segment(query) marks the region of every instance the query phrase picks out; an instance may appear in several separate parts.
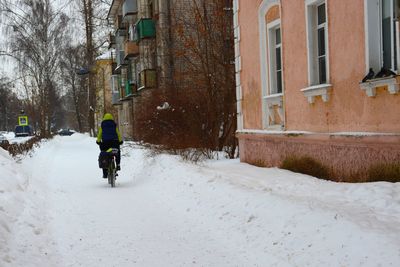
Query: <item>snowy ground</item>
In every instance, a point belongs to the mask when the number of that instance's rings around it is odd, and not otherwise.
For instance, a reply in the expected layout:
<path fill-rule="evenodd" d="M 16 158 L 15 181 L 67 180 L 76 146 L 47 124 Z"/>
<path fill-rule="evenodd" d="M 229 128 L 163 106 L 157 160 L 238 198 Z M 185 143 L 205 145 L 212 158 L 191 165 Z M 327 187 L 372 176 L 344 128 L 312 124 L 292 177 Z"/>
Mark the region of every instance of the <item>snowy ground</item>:
<path fill-rule="evenodd" d="M 143 149 L 125 147 L 122 168 L 116 188 L 110 188 L 97 167 L 97 148 L 93 139 L 83 135 L 75 134 L 69 137 L 57 137 L 42 144 L 33 156 L 17 164 L 0 148 L 0 266 L 217 266 L 400 266 L 400 184 L 381 183 L 361 184 L 337 184 L 282 170 L 253 167 L 235 160 L 210 161 L 198 166 L 182 162 L 176 157 L 167 155 L 151 156 Z"/>

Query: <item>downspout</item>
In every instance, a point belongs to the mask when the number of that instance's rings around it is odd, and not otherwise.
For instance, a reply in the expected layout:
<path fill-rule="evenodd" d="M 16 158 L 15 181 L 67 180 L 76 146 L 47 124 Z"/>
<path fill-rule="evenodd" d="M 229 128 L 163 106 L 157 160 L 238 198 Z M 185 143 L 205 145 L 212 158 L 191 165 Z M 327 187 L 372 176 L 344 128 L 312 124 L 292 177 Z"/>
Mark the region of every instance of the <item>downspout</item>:
<path fill-rule="evenodd" d="M 170 30 L 171 30 L 170 11 L 170 0 L 164 0 L 158 2 L 159 8 L 159 38 L 160 36 L 159 45 L 160 50 L 158 54 L 160 58 L 160 63 L 161 75 L 160 79 L 163 89 L 166 89 L 168 82 L 171 78 L 170 71 L 171 67 L 169 63 L 170 63 L 170 56 L 171 52 L 169 44 L 170 44 L 171 35 Z"/>

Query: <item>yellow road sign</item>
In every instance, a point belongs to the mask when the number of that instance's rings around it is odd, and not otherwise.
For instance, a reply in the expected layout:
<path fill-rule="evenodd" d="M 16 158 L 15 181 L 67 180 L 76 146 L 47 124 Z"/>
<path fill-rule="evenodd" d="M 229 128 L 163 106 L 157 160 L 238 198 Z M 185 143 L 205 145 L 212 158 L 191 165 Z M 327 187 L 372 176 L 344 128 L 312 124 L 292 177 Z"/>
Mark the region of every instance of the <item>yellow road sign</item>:
<path fill-rule="evenodd" d="M 28 117 L 26 116 L 19 116 L 18 118 L 18 122 L 19 126 L 27 126 L 28 124 Z"/>

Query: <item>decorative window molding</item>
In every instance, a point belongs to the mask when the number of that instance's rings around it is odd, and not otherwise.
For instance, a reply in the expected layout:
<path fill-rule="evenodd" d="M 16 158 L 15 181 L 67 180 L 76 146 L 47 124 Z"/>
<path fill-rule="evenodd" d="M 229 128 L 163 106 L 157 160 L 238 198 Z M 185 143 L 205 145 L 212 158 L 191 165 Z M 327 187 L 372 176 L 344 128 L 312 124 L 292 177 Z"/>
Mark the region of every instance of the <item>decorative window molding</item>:
<path fill-rule="evenodd" d="M 376 88 L 378 87 L 387 86 L 388 90 L 390 94 L 395 94 L 399 93 L 400 89 L 399 88 L 399 83 L 398 83 L 396 78 L 382 78 L 380 79 L 375 79 L 364 83 L 360 83 L 360 87 L 361 89 L 366 91 L 367 96 L 371 97 L 375 97 L 376 95 Z"/>
<path fill-rule="evenodd" d="M 270 121 L 276 121 L 275 119 L 271 120 L 270 119 L 271 110 L 267 102 L 265 97 L 272 93 L 269 89 L 271 82 L 268 76 L 270 71 L 268 58 L 269 52 L 267 38 L 269 28 L 267 27 L 266 16 L 267 13 L 273 6 L 278 5 L 280 6 L 280 0 L 264 0 L 261 4 L 258 11 L 259 34 L 260 58 L 260 65 L 261 69 L 260 73 L 261 85 L 262 89 L 260 97 L 262 97 L 262 122 L 263 128 L 269 128 L 272 126 Z M 272 127 L 281 127 L 280 123 L 279 125 Z M 282 119 L 284 117 L 282 111 Z"/>
<path fill-rule="evenodd" d="M 272 122 L 265 128 L 270 129 L 282 129 L 284 126 L 283 121 L 284 123 L 284 118 L 283 99 L 283 95 L 284 94 L 280 93 L 279 94 L 275 94 L 266 96 L 263 97 L 268 113 L 268 121 Z M 276 112 L 278 113 L 276 117 Z"/>
<path fill-rule="evenodd" d="M 330 84 L 319 84 L 321 85 L 317 85 L 309 87 L 300 90 L 304 93 L 304 94 L 310 104 L 316 103 L 315 102 L 315 97 L 317 96 L 321 96 L 321 97 L 324 102 L 328 102 L 330 98 L 330 92 L 332 88 L 332 85 Z"/>

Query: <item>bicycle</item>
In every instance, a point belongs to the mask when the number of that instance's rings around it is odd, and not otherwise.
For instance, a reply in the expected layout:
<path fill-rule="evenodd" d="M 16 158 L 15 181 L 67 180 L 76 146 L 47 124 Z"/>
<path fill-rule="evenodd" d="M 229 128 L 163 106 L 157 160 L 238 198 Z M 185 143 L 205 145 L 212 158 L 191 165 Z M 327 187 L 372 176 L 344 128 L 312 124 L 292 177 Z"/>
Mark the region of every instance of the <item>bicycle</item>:
<path fill-rule="evenodd" d="M 116 158 L 119 152 L 120 151 L 116 148 L 111 148 L 106 151 L 108 153 L 109 153 L 111 159 L 107 170 L 108 170 L 107 179 L 108 177 L 108 183 L 112 186 L 110 187 L 115 187 L 115 184 L 116 176 L 118 176 L 116 166 Z"/>

